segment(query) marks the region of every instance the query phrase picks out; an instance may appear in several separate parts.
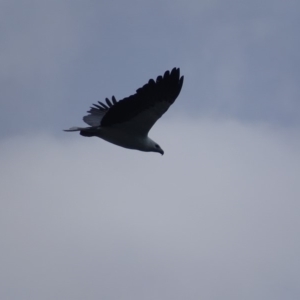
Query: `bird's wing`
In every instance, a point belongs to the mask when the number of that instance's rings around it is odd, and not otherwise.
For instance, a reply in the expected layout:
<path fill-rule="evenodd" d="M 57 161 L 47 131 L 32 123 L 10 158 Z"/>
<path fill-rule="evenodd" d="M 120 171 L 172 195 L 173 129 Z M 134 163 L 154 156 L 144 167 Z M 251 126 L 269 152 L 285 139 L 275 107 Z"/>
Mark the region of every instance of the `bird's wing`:
<path fill-rule="evenodd" d="M 101 125 L 102 118 L 103 118 L 105 114 L 109 111 L 112 106 L 117 103 L 117 101 L 113 95 L 111 102 L 107 97 L 106 100 L 106 104 L 99 101 L 98 100 L 98 104 L 93 104 L 93 105 L 88 112 L 89 114 L 83 117 L 84 122 L 91 126 L 95 126 L 97 127 Z"/>
<path fill-rule="evenodd" d="M 105 113 L 101 119 L 101 127 L 106 127 L 110 126 L 115 127 L 143 135 L 147 135 L 149 131 L 155 123 L 168 109 L 174 102 L 180 93 L 183 83 L 184 76 L 180 77 L 180 68 L 175 68 L 171 71 L 166 71 L 163 76 L 158 76 L 156 80 L 150 79 L 149 82 L 137 90 L 135 94 L 123 99 L 117 102 L 113 97 L 113 103 L 107 101 L 108 107 L 100 107 L 97 105 L 98 110 L 106 110 Z M 92 108 L 90 113 L 95 115 L 95 108 Z M 102 103 L 102 105 L 107 106 Z"/>

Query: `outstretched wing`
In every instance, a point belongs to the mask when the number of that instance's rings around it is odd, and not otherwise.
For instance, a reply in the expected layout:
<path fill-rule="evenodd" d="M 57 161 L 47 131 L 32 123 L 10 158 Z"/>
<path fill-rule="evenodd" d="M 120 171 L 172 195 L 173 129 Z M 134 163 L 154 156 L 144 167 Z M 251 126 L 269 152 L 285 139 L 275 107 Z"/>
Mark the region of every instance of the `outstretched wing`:
<path fill-rule="evenodd" d="M 107 126 L 118 127 L 124 130 L 138 133 L 143 135 L 147 135 L 149 131 L 155 123 L 168 109 L 174 102 L 180 93 L 183 83 L 184 76 L 180 77 L 180 68 L 175 68 L 171 71 L 166 71 L 163 76 L 158 76 L 156 80 L 150 79 L 149 82 L 137 90 L 135 94 L 118 101 L 113 97 L 112 102 L 108 99 L 106 99 L 106 104 L 100 102 L 89 110 L 90 115 L 84 117 L 84 121 L 92 126 L 96 126 L 109 127 Z"/>

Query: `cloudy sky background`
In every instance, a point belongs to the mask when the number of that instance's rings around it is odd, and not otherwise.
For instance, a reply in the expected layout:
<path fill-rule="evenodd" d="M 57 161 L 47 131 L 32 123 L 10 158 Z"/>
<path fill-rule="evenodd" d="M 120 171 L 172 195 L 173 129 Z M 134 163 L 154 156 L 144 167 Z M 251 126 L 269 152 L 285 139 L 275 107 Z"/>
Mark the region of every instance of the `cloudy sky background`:
<path fill-rule="evenodd" d="M 300 4 L 296 1 L 133 1 L 44 1 L 0 0 L 0 199 L 1 203 L 0 216 L 0 299 L 134 299 L 300 299 L 300 222 L 299 217 L 300 203 L 300 123 L 299 50 Z M 82 117 L 92 103 L 114 95 L 119 99 L 131 94 L 148 80 L 176 66 L 180 67 L 185 80 L 182 92 L 174 105 L 152 130 L 150 136 L 162 146 L 166 155 L 125 150 L 97 139 L 62 132 L 63 128 L 83 124 Z"/>

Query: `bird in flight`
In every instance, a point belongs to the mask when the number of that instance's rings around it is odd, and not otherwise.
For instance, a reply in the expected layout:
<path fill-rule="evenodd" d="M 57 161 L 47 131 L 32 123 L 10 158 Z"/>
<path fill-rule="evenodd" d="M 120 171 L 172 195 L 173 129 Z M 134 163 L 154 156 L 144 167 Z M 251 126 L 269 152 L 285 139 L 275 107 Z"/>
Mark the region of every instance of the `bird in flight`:
<path fill-rule="evenodd" d="M 90 108 L 87 115 L 82 118 L 90 127 L 74 127 L 63 131 L 70 132 L 79 131 L 81 136 L 89 137 L 96 136 L 116 145 L 126 148 L 149 152 L 156 152 L 163 155 L 165 153 L 158 144 L 148 137 L 149 131 L 156 122 L 168 109 L 174 102 L 180 93 L 183 83 L 184 76 L 180 76 L 180 68 L 174 68 L 170 71 L 166 71 L 163 76 L 158 76 L 156 80 L 150 79 L 147 84 L 137 90 L 136 93 L 119 101 L 113 96 L 111 100 L 106 97 L 106 103 L 99 101 Z"/>

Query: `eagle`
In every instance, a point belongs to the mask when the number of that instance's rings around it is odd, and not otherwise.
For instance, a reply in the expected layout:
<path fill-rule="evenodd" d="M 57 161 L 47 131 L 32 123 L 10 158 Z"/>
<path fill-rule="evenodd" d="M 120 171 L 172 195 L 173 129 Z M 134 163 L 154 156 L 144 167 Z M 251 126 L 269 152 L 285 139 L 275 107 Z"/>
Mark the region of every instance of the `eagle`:
<path fill-rule="evenodd" d="M 170 71 L 166 71 L 163 76 L 159 76 L 155 79 L 151 79 L 142 87 L 136 90 L 135 94 L 118 101 L 113 95 L 111 99 L 105 98 L 106 103 L 98 101 L 98 103 L 91 106 L 88 115 L 84 116 L 83 121 L 90 127 L 73 127 L 63 131 L 70 132 L 74 132 L 79 131 L 81 136 L 90 137 L 99 137 L 106 141 L 125 148 L 138 150 L 148 152 L 156 152 L 163 155 L 164 151 L 157 143 L 148 137 L 149 131 L 156 122 L 169 108 L 174 102 L 180 93 L 183 84 L 184 76 L 180 76 L 180 68 L 174 68 Z"/>

